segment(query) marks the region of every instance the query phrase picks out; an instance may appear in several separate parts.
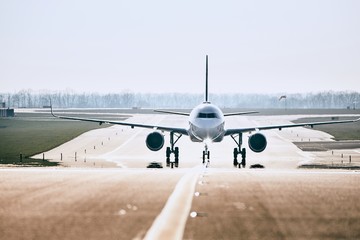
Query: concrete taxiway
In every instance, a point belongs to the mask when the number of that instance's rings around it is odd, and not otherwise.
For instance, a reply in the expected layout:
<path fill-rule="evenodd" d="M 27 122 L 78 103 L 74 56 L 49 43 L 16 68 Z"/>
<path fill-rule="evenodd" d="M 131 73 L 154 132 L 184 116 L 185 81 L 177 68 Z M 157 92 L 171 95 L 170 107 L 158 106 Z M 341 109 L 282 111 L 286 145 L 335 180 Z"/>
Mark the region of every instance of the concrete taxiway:
<path fill-rule="evenodd" d="M 232 149 L 236 146 L 229 137 L 221 143 L 210 145 L 211 157 L 210 168 L 205 168 L 201 163 L 201 156 L 203 145 L 190 142 L 185 136 L 179 140 L 180 156 L 180 169 L 146 169 L 147 164 L 153 161 L 164 162 L 164 151 L 154 152 L 147 150 L 144 142 L 149 130 L 124 128 L 119 126 L 115 126 L 90 132 L 66 144 L 46 153 L 46 157 L 60 162 L 69 168 L 23 169 L 0 169 L 0 232 L 3 239 L 272 239 L 360 239 L 360 203 L 357 198 L 360 194 L 360 173 L 356 171 L 332 170 L 297 170 L 299 162 L 315 161 L 317 157 L 316 153 L 300 151 L 291 141 L 309 141 L 331 140 L 331 136 L 321 132 L 303 128 L 264 132 L 268 140 L 268 147 L 263 153 L 257 154 L 248 151 L 248 165 L 259 163 L 264 165 L 266 169 L 237 169 L 232 167 Z M 240 118 L 234 117 L 227 122 L 228 126 L 242 125 L 287 123 L 289 118 L 283 117 L 265 117 L 260 120 L 253 117 Z M 149 115 L 144 116 L 138 115 L 132 121 L 159 123 L 171 125 L 180 123 L 186 125 L 186 119 L 177 116 Z M 353 155 L 354 161 L 360 154 L 355 148 Z"/>

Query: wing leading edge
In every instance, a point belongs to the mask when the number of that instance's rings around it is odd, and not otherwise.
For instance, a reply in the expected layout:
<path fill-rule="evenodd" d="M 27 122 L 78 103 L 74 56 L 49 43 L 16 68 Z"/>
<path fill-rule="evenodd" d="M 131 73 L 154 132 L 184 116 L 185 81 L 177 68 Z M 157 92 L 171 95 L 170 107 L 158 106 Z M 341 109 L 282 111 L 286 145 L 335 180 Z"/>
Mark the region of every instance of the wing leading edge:
<path fill-rule="evenodd" d="M 99 119 L 85 118 L 71 117 L 65 116 L 61 116 L 54 114 L 53 110 L 51 105 L 51 112 L 52 116 L 57 117 L 55 118 L 70 120 L 84 121 L 98 123 L 101 125 L 104 124 L 120 125 L 127 126 L 133 128 L 137 127 L 150 129 L 163 131 L 170 132 L 174 132 L 179 133 L 184 135 L 188 135 L 188 133 L 186 129 L 182 128 L 176 128 L 163 126 L 155 125 L 151 125 L 134 123 L 130 123 L 119 121 L 112 121 Z"/>
<path fill-rule="evenodd" d="M 170 114 L 179 115 L 186 116 L 190 116 L 190 113 L 185 112 L 181 112 L 166 110 L 154 110 L 154 112 L 163 113 Z"/>
<path fill-rule="evenodd" d="M 256 111 L 248 111 L 246 112 L 239 112 L 225 113 L 224 114 L 225 117 L 229 116 L 244 115 L 249 114 L 260 113 Z"/>
<path fill-rule="evenodd" d="M 278 129 L 281 130 L 282 128 L 286 128 L 301 127 L 309 126 L 312 128 L 314 127 L 312 126 L 331 124 L 348 123 L 352 123 L 356 122 L 360 120 L 360 118 L 352 120 L 333 121 L 315 122 L 292 124 L 276 125 L 264 126 L 245 128 L 241 128 L 227 129 L 225 132 L 225 136 L 230 135 L 242 133 L 255 131 L 262 130 Z"/>

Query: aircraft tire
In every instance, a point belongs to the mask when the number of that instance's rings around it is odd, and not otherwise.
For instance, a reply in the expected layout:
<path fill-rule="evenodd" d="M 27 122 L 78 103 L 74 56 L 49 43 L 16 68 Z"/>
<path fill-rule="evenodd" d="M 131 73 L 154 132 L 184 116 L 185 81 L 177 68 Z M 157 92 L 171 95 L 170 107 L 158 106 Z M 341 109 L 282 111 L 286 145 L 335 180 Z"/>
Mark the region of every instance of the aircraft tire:
<path fill-rule="evenodd" d="M 178 158 L 179 156 L 179 148 L 177 147 L 175 147 L 174 154 L 175 154 L 175 158 Z"/>
<path fill-rule="evenodd" d="M 166 150 L 166 157 L 169 158 L 171 154 L 171 150 L 170 147 L 167 147 Z"/>
<path fill-rule="evenodd" d="M 247 149 L 243 148 L 241 153 L 243 161 L 244 160 L 246 159 L 246 150 Z"/>
<path fill-rule="evenodd" d="M 241 152 L 242 160 L 241 164 L 244 169 L 246 166 L 246 150 L 244 147 Z"/>
<path fill-rule="evenodd" d="M 234 159 L 233 163 L 234 167 L 237 167 L 238 166 L 238 162 L 237 159 Z"/>
<path fill-rule="evenodd" d="M 242 159 L 241 165 L 244 169 L 246 166 L 246 160 L 244 159 Z M 240 165 L 240 164 L 239 163 L 239 165 Z"/>
<path fill-rule="evenodd" d="M 239 153 L 237 148 L 234 148 L 233 155 L 235 160 L 236 158 L 237 160 L 238 153 Z"/>

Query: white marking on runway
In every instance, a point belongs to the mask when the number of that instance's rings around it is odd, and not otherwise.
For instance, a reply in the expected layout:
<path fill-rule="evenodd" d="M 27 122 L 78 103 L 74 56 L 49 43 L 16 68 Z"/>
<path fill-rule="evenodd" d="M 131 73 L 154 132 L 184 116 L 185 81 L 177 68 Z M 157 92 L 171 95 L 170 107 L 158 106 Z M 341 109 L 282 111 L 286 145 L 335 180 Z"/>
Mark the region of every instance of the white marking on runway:
<path fill-rule="evenodd" d="M 192 168 L 190 172 L 183 176 L 177 184 L 173 192 L 169 198 L 165 206 L 161 212 L 157 217 L 151 227 L 148 231 L 144 239 L 147 240 L 151 240 L 155 239 L 159 240 L 166 239 L 177 239 L 181 240 L 185 229 L 186 222 L 188 218 L 191 208 L 193 198 L 198 177 L 202 170 L 204 166 Z"/>
<path fill-rule="evenodd" d="M 113 155 L 113 154 L 126 146 L 132 141 L 141 133 L 145 130 L 145 128 L 141 128 L 129 138 L 126 141 L 116 148 L 102 155 L 100 155 L 100 158 L 110 160 L 111 162 L 111 155 Z M 155 123 L 152 124 L 157 125 L 164 120 L 165 116 L 161 116 Z M 117 162 L 119 161 L 113 161 L 119 166 L 123 168 L 127 168 L 127 166 L 123 165 L 124 164 Z"/>
<path fill-rule="evenodd" d="M 118 147 L 113 150 L 106 153 L 101 156 L 101 157 L 105 158 L 117 151 L 123 148 L 124 147 L 135 138 L 143 131 L 146 129 L 141 129 L 139 130 L 129 138 L 122 144 Z"/>

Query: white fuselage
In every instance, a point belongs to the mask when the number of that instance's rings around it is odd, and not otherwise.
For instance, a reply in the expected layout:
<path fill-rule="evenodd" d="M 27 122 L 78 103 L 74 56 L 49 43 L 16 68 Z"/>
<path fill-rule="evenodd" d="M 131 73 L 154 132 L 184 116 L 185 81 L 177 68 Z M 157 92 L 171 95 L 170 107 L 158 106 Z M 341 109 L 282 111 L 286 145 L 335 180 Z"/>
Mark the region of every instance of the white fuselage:
<path fill-rule="evenodd" d="M 225 133 L 224 124 L 225 123 L 224 119 L 224 115 L 220 109 L 216 106 L 208 102 L 204 102 L 193 109 L 190 114 L 189 121 L 189 127 L 188 132 L 190 139 L 194 142 L 202 142 L 206 140 L 209 140 L 213 142 L 218 142 L 222 141 Z"/>

